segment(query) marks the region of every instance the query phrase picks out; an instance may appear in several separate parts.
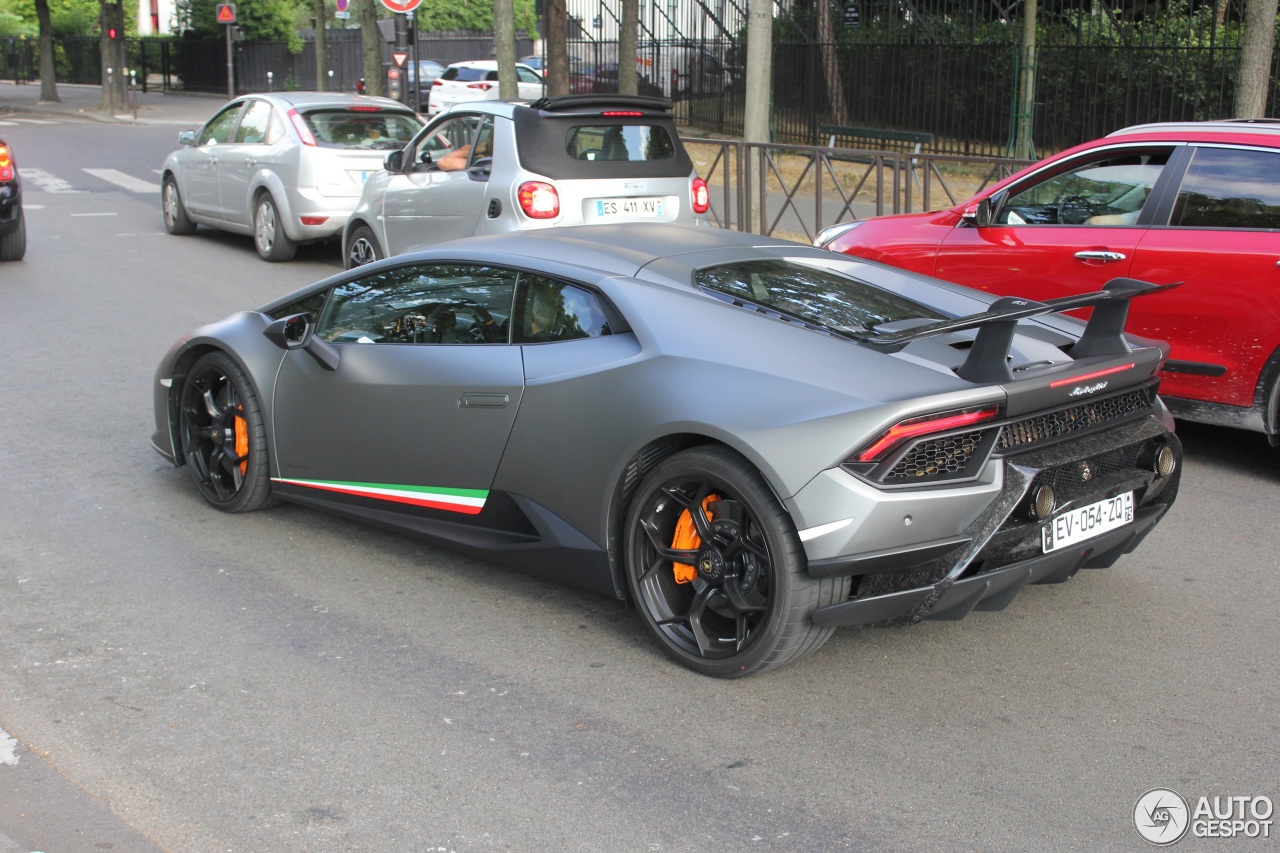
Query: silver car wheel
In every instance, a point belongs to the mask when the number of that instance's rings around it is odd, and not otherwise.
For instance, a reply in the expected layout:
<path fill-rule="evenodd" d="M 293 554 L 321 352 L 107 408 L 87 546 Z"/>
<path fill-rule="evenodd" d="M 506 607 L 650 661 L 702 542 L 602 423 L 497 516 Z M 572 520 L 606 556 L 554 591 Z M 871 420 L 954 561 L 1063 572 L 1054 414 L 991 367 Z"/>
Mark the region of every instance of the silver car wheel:
<path fill-rule="evenodd" d="M 345 258 L 345 269 L 351 269 L 382 259 L 382 254 L 372 230 L 366 226 L 361 226 L 354 231 L 348 243 Z"/>
<path fill-rule="evenodd" d="M 196 225 L 188 217 L 176 182 L 171 176 L 164 181 L 162 203 L 164 219 L 167 231 L 174 235 L 188 235 L 195 231 Z"/>
<path fill-rule="evenodd" d="M 289 261 L 296 253 L 296 244 L 285 234 L 278 210 L 271 195 L 264 193 L 258 200 L 255 208 L 254 221 L 254 237 L 257 250 L 263 259 L 272 262 Z"/>

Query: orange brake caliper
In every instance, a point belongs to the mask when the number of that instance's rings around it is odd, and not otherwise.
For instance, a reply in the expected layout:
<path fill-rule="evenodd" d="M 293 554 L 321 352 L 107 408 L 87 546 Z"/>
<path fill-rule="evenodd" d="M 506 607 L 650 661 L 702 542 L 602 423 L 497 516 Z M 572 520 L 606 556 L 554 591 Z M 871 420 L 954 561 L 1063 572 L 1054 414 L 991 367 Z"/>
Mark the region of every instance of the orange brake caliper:
<path fill-rule="evenodd" d="M 249 442 L 247 430 L 247 423 L 241 414 L 237 414 L 234 419 L 234 444 L 236 455 L 241 459 L 239 466 L 242 476 L 247 472 L 247 458 L 249 450 Z M 243 406 L 238 406 L 236 411 L 243 413 Z"/>
<path fill-rule="evenodd" d="M 677 521 L 672 543 L 673 550 L 695 550 L 701 546 L 701 539 L 697 532 L 691 513 L 686 508 Z M 674 580 L 680 584 L 689 583 L 697 577 L 697 570 L 694 566 L 673 561 Z M 702 503 L 702 508 L 709 522 L 711 518 L 711 514 L 708 510 L 709 505 L 720 500 L 719 495 L 707 494 Z"/>

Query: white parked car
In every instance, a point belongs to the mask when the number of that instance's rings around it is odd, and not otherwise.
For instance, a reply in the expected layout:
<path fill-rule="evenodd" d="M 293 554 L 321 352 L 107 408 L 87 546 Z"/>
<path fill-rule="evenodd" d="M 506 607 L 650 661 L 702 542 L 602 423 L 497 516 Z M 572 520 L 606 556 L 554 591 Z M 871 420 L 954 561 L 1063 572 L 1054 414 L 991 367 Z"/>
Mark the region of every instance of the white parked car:
<path fill-rule="evenodd" d="M 427 113 L 431 117 L 454 104 L 482 100 L 495 100 L 499 99 L 498 65 L 496 60 L 478 60 L 451 64 L 433 83 L 429 97 Z M 545 85 L 542 77 L 538 72 L 526 65 L 517 63 L 518 97 L 523 100 L 537 100 L 545 95 Z"/>

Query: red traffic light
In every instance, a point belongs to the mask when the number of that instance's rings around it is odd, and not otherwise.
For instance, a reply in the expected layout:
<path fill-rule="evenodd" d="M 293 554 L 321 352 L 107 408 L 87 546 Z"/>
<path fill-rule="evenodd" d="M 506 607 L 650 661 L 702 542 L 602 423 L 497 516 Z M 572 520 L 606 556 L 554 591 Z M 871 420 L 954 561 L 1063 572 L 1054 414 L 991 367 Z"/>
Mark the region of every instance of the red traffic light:
<path fill-rule="evenodd" d="M 118 38 L 119 32 L 116 27 L 110 27 L 108 33 L 109 39 L 114 40 Z"/>

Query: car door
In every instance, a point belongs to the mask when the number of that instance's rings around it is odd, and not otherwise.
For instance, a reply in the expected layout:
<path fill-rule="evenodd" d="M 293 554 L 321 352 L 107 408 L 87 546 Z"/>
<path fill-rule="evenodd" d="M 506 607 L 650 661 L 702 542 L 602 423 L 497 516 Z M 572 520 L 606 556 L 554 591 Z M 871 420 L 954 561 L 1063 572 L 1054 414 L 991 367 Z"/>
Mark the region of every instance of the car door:
<path fill-rule="evenodd" d="M 1251 406 L 1261 370 L 1280 343 L 1280 151 L 1242 146 L 1201 144 L 1186 149 L 1186 172 L 1175 192 L 1169 192 L 1159 218 L 1137 247 L 1130 273 L 1135 277 L 1156 282 L 1185 282 L 1178 290 L 1132 303 L 1129 327 L 1135 332 L 1169 341 L 1172 355 L 1165 369 L 1161 394 L 1238 406 Z"/>
<path fill-rule="evenodd" d="M 195 147 L 184 153 L 180 183 L 184 203 L 192 213 L 219 219 L 225 218 L 222 207 L 220 190 L 221 162 L 226 147 L 230 142 L 244 101 L 236 101 L 226 107 L 214 116 L 198 133 Z"/>
<path fill-rule="evenodd" d="M 338 351 L 337 366 L 329 370 L 307 353 L 296 349 L 287 353 L 277 376 L 273 411 L 277 477 L 286 488 L 342 494 L 392 509 L 426 509 L 475 515 L 482 508 L 521 402 L 524 382 L 520 348 L 507 343 L 517 272 L 479 265 L 419 263 L 365 275 L 334 288 L 318 318 L 315 334 Z"/>
<path fill-rule="evenodd" d="M 979 227 L 962 226 L 951 229 L 940 245 L 934 271 L 935 276 L 992 292 L 1041 300 L 1097 290 L 1109 280 L 1129 274 L 1134 251 L 1148 224 L 1143 214 L 1175 146 L 1141 146 L 1119 145 L 1087 153 L 1044 170 L 1009 188 L 1006 196 L 994 206 L 995 222 Z"/>
<path fill-rule="evenodd" d="M 468 159 L 468 167 L 493 132 L 493 117 L 474 114 L 450 117 L 429 128 L 425 134 L 405 151 L 405 172 L 390 177 L 385 191 L 383 205 L 386 250 L 388 254 L 399 254 L 444 241 L 474 235 L 485 201 L 489 174 L 487 169 L 446 169 L 448 156 L 469 145 L 473 156 Z"/>
<path fill-rule="evenodd" d="M 252 201 L 249 197 L 249 186 L 252 178 L 261 163 L 269 158 L 272 145 L 284 135 L 282 123 L 269 102 L 256 98 L 248 100 L 230 141 L 225 145 L 219 146 L 218 157 L 220 205 L 222 216 L 228 221 L 247 226 L 252 223 Z"/>
<path fill-rule="evenodd" d="M 543 78 L 537 72 L 525 66 L 518 65 L 516 69 L 519 98 L 526 100 L 536 100 L 544 97 L 545 89 Z"/>

